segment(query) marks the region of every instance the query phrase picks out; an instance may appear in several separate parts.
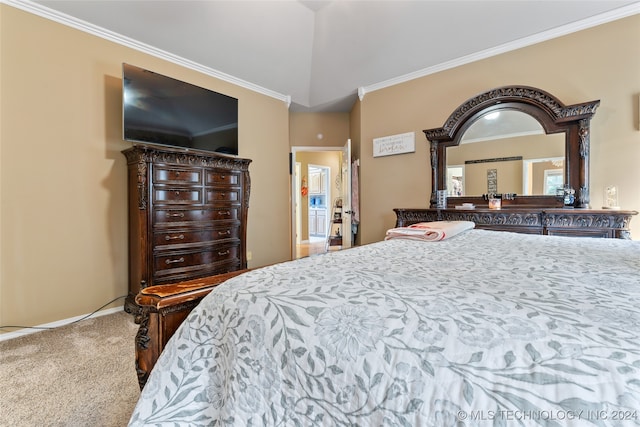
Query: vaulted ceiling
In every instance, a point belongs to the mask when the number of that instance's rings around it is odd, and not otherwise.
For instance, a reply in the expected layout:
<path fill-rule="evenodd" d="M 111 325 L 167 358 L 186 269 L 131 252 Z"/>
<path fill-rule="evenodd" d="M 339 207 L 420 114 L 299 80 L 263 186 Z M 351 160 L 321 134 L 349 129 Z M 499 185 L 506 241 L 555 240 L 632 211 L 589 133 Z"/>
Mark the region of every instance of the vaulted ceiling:
<path fill-rule="evenodd" d="M 195 66 L 204 71 L 262 89 L 292 101 L 292 109 L 298 111 L 348 111 L 358 95 L 394 83 L 549 39 L 640 12 L 640 2 L 619 0 L 593 1 L 558 0 L 446 1 L 347 1 L 343 0 L 323 1 L 195 1 L 181 0 L 149 1 L 75 1 L 41 0 L 32 3 L 21 0 L 2 0 L 10 4 L 32 7 L 66 23 L 78 23 L 82 27 Z"/>

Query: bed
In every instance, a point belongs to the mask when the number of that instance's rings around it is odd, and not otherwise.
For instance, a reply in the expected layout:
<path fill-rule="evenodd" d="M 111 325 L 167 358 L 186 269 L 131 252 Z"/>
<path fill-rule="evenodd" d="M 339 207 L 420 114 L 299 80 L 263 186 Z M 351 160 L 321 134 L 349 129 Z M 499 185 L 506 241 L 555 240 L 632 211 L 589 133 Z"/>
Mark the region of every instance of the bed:
<path fill-rule="evenodd" d="M 535 425 L 615 426 L 640 424 L 640 241 L 530 235 L 473 229 L 438 242 L 395 239 L 252 270 L 231 279 L 213 289 L 191 313 L 169 341 L 149 377 L 130 420 L 130 425 L 432 426 Z"/>

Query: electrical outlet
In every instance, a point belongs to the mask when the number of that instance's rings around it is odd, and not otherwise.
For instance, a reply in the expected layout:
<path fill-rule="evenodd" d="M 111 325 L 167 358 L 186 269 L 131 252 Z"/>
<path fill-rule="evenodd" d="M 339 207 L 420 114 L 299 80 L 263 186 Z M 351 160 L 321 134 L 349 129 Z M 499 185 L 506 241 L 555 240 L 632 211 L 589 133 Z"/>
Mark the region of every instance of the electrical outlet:
<path fill-rule="evenodd" d="M 252 253 L 251 251 L 247 251 L 246 257 L 247 259 L 247 261 L 251 261 L 252 259 Z"/>

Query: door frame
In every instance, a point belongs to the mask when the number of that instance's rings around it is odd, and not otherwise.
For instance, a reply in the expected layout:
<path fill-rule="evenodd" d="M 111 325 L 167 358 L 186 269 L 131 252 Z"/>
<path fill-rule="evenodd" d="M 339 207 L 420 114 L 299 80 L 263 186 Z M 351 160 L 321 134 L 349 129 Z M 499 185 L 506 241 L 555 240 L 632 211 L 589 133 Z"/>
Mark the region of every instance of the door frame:
<path fill-rule="evenodd" d="M 300 180 L 297 175 L 295 166 L 297 162 L 296 153 L 301 152 L 335 152 L 344 153 L 344 146 L 326 146 L 322 147 L 316 146 L 290 146 L 291 164 L 291 192 L 299 192 Z M 291 197 L 290 215 L 291 219 L 291 259 L 296 259 L 296 254 L 298 222 L 298 213 L 296 207 L 297 206 L 296 202 L 297 194 Z"/>

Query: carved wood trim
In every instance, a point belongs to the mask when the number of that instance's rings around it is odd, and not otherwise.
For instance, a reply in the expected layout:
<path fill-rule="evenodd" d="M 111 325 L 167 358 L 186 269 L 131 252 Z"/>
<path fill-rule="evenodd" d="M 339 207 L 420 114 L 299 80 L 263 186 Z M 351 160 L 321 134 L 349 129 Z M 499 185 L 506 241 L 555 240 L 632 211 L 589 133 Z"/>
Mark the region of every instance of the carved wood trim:
<path fill-rule="evenodd" d="M 396 216 L 396 222 L 395 227 L 405 227 L 412 224 L 419 222 L 423 222 L 438 221 L 438 215 L 437 211 L 433 210 L 417 209 L 394 209 Z"/>
<path fill-rule="evenodd" d="M 252 160 L 246 159 L 219 155 L 216 153 L 191 151 L 187 152 L 180 150 L 173 151 L 171 148 L 164 147 L 160 150 L 154 147 L 142 145 L 136 145 L 131 148 L 123 151 L 129 163 L 139 161 L 143 161 L 147 163 L 168 163 L 181 165 L 194 166 L 222 169 L 247 171 Z"/>
<path fill-rule="evenodd" d="M 542 223 L 541 219 L 542 213 L 532 213 L 528 212 L 524 213 L 510 213 L 506 211 L 501 211 L 499 212 L 461 212 L 457 213 L 447 212 L 443 212 L 441 216 L 443 220 L 453 221 L 454 220 L 462 220 L 471 221 L 480 225 L 512 225 L 535 226 L 540 226 Z"/>
<path fill-rule="evenodd" d="M 147 206 L 147 165 L 146 161 L 141 157 L 137 163 L 137 179 L 138 201 L 138 208 L 141 210 L 146 210 Z"/>
<path fill-rule="evenodd" d="M 588 207 L 590 198 L 589 191 L 589 164 L 590 142 L 590 119 L 581 119 L 578 123 L 579 153 L 580 159 L 580 163 L 579 167 L 582 172 L 581 174 L 584 178 L 580 186 L 576 189 L 577 195 L 577 207 Z"/>
<path fill-rule="evenodd" d="M 136 353 L 135 364 L 136 372 L 140 389 L 144 387 L 150 373 L 150 370 L 148 366 L 144 366 L 147 360 L 146 354 L 149 350 L 149 344 L 151 341 L 149 334 L 149 322 L 150 318 L 149 313 L 146 309 L 141 316 L 140 325 L 136 335 L 135 342 Z"/>
<path fill-rule="evenodd" d="M 437 202 L 436 187 L 435 183 L 437 182 L 438 174 L 437 175 L 438 165 L 438 143 L 433 140 L 430 144 L 431 165 L 432 173 L 432 189 L 430 202 L 431 206 L 435 206 Z"/>
<path fill-rule="evenodd" d="M 250 200 L 249 196 L 251 192 L 251 179 L 248 170 L 244 170 L 246 171 L 243 171 L 244 180 L 246 187 L 244 203 L 246 204 L 248 210 L 249 204 L 249 200 Z"/>
<path fill-rule="evenodd" d="M 500 210 L 478 209 L 471 210 L 451 209 L 402 209 L 398 208 L 393 210 L 396 214 L 396 227 L 405 227 L 418 222 L 443 221 L 471 221 L 483 228 L 505 230 L 513 226 L 513 231 L 538 232 L 540 234 L 549 234 L 548 229 L 562 229 L 575 236 L 587 235 L 592 236 L 597 231 L 608 231 L 608 237 L 630 238 L 629 225 L 633 216 L 638 214 L 638 211 L 563 209 L 504 209 Z"/>
<path fill-rule="evenodd" d="M 504 87 L 496 88 L 480 94 L 468 100 L 457 108 L 448 118 L 442 128 L 437 128 L 423 131 L 429 141 L 433 141 L 452 137 L 456 129 L 465 121 L 467 117 L 492 105 L 509 102 L 517 102 L 530 104 L 542 109 L 557 121 L 568 119 L 576 120 L 586 116 L 592 116 L 601 101 L 594 101 L 566 106 L 551 94 L 536 88 L 524 86 L 506 86 Z"/>
<path fill-rule="evenodd" d="M 548 227 L 568 227 L 591 228 L 601 228 L 628 229 L 632 214 L 617 214 L 587 213 L 574 212 L 572 213 L 544 213 L 544 225 Z"/>

